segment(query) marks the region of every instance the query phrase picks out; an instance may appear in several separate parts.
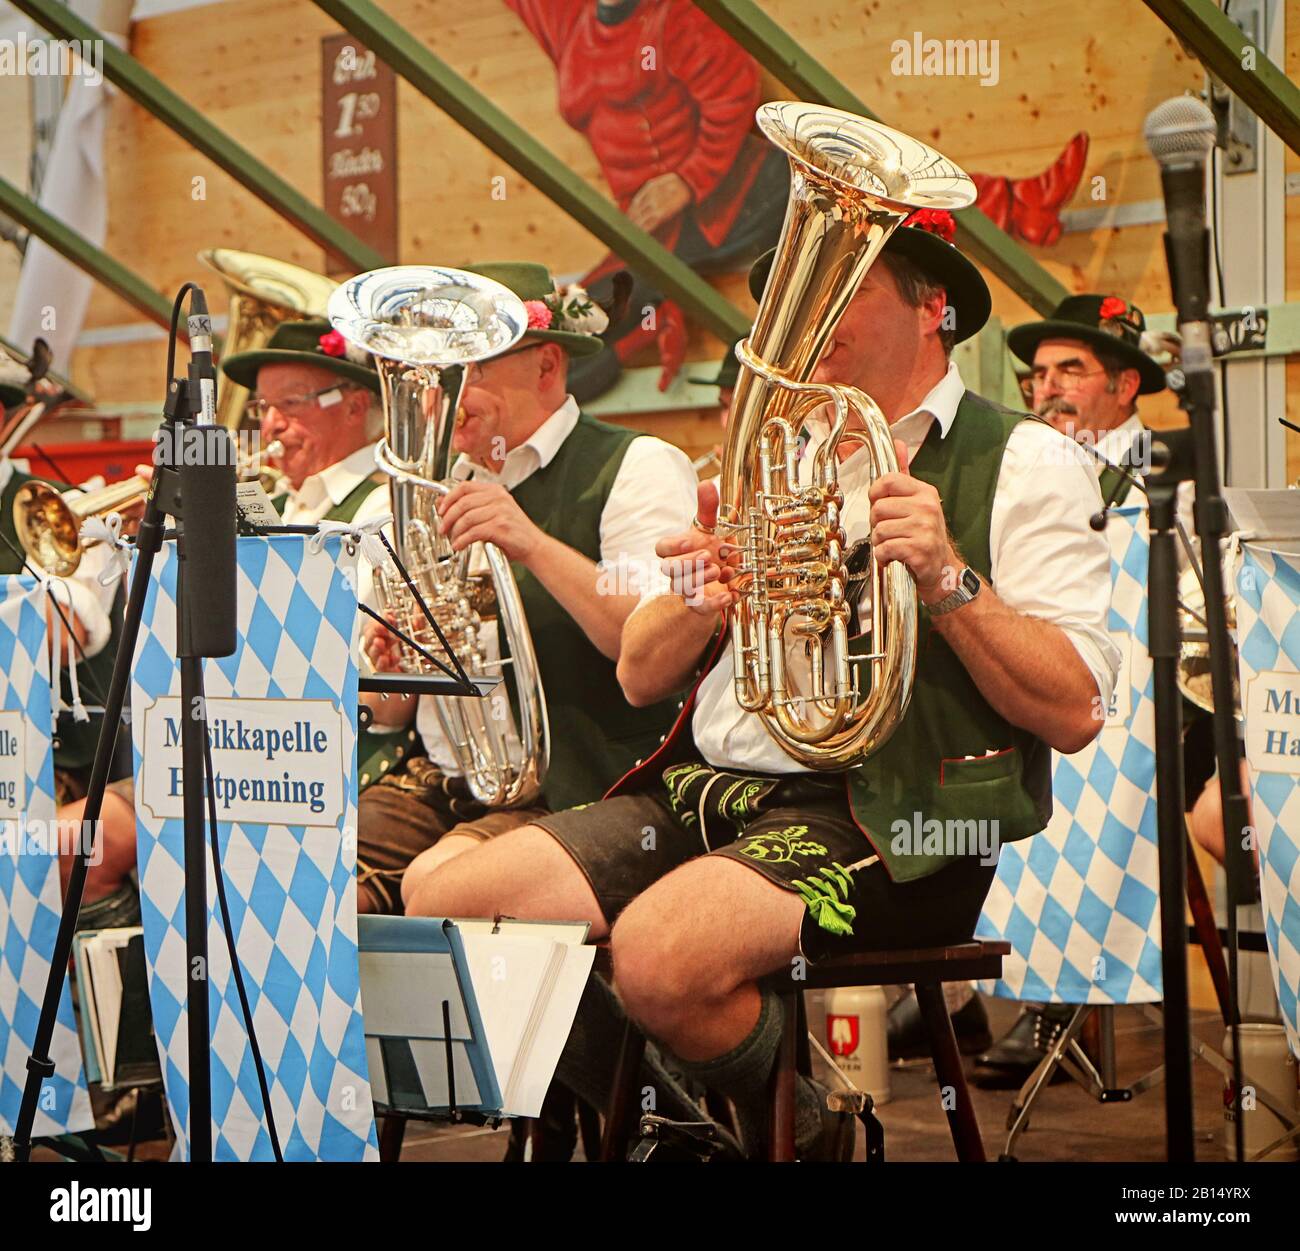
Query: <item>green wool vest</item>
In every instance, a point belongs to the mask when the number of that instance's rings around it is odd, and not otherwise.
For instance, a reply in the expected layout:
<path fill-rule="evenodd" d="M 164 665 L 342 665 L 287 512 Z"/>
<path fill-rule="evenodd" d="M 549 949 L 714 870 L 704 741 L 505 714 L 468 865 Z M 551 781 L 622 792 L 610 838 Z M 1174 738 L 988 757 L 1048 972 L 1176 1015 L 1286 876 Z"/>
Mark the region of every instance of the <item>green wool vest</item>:
<path fill-rule="evenodd" d="M 959 659 L 920 608 L 916 676 L 909 708 L 886 746 L 846 775 L 852 812 L 895 881 L 910 881 L 932 874 L 963 854 L 974 854 L 1042 831 L 1051 815 L 1050 750 L 1044 742 L 1010 724 L 988 704 Z M 991 574 L 990 525 L 994 494 L 1007 439 L 1025 415 L 997 406 L 967 390 L 946 438 L 935 423 L 911 465 L 911 474 L 937 488 L 951 535 L 966 563 L 987 581 Z"/>
<path fill-rule="evenodd" d="M 616 677 L 616 663 L 602 655 L 568 613 L 525 567 L 512 564 L 542 677 L 551 729 L 551 759 L 541 798 L 553 812 L 598 800 L 617 779 L 656 748 L 670 725 L 677 705 L 671 700 L 638 710 L 627 703 Z M 584 413 L 551 462 L 520 484 L 512 494 L 525 513 L 546 533 L 594 561 L 600 561 L 600 519 L 624 456 L 637 432 L 596 421 Z"/>

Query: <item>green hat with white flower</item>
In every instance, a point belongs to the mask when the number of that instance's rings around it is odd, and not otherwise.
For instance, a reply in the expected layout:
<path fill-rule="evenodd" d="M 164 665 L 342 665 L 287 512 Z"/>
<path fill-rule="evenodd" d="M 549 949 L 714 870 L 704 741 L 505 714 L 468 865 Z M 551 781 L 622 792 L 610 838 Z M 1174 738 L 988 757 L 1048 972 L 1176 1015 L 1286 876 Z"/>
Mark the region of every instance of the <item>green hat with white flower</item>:
<path fill-rule="evenodd" d="M 342 335 L 323 319 L 280 322 L 263 347 L 233 354 L 220 362 L 223 372 L 236 383 L 251 390 L 256 388 L 258 371 L 265 365 L 288 363 L 306 364 L 324 369 L 378 393 L 380 389 L 379 376 L 369 354 L 347 342 Z"/>
<path fill-rule="evenodd" d="M 560 291 L 544 265 L 525 262 L 496 262 L 465 267 L 468 271 L 495 281 L 506 287 L 523 301 L 528 315 L 528 327 L 522 342 L 557 342 L 571 357 L 583 357 L 599 353 L 605 344 L 598 336 L 609 326 L 607 312 L 576 284 L 571 284 Z"/>

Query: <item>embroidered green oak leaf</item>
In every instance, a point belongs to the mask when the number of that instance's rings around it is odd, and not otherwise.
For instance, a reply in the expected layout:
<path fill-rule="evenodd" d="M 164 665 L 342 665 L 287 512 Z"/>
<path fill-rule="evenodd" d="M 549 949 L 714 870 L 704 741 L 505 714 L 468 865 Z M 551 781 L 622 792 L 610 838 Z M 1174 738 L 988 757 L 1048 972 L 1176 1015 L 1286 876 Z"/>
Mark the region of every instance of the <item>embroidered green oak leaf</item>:
<path fill-rule="evenodd" d="M 740 854 L 769 863 L 793 863 L 795 858 L 827 854 L 827 849 L 823 844 L 801 837 L 809 833 L 807 825 L 793 825 L 779 831 L 774 831 L 751 837 L 747 845 L 738 849 Z"/>

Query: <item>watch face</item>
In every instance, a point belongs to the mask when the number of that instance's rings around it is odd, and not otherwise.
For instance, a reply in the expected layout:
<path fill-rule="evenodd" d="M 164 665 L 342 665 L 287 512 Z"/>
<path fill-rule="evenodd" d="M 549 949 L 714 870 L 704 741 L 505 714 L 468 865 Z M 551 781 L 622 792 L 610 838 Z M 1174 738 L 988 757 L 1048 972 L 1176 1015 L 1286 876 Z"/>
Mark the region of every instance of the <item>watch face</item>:
<path fill-rule="evenodd" d="M 972 597 L 980 590 L 980 581 L 978 575 L 968 567 L 963 570 L 960 579 L 963 587 Z"/>

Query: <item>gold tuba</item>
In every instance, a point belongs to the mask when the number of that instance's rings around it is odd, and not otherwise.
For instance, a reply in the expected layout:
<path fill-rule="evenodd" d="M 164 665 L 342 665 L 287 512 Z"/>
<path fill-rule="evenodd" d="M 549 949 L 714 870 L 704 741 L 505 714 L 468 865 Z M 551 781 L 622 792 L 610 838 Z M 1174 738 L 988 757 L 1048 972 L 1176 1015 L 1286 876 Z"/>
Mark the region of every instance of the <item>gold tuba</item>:
<path fill-rule="evenodd" d="M 396 552 L 469 676 L 499 676 L 500 665 L 513 666 L 518 707 L 517 727 L 522 753 L 512 753 L 509 735 L 512 719 L 499 694 L 487 699 L 432 696 L 445 735 L 454 750 L 471 794 L 487 807 L 512 807 L 528 803 L 539 793 L 549 760 L 549 731 L 544 694 L 521 598 L 508 560 L 495 545 L 482 543 L 456 554 L 439 532 L 433 501 L 451 490 L 446 478 L 453 400 L 442 391 L 441 370 L 496 356 L 518 341 L 528 326 L 523 302 L 501 284 L 464 271 L 432 266 L 398 266 L 363 273 L 341 285 L 329 302 L 330 323 L 350 342 L 374 355 L 380 377 L 386 436 L 376 446 L 375 461 L 389 477 Z M 382 610 L 409 636 L 436 656 L 441 648 L 419 605 L 394 569 L 376 569 L 375 586 Z M 413 649 L 401 644 L 401 665 L 409 673 L 433 671 Z M 509 658 L 494 662 L 489 655 L 499 622 Z"/>
<path fill-rule="evenodd" d="M 222 357 L 262 347 L 281 322 L 325 317 L 328 299 L 338 284 L 334 280 L 293 264 L 262 255 L 225 248 L 203 250 L 197 255 L 200 262 L 220 276 L 230 296 L 228 324 L 222 347 Z M 249 397 L 247 389 L 222 376 L 216 421 L 231 433 L 239 429 Z"/>
<path fill-rule="evenodd" d="M 721 467 L 718 529 L 741 550 L 740 596 L 730 620 L 736 697 L 743 709 L 760 714 L 768 731 L 788 755 L 809 769 L 842 770 L 860 762 L 886 742 L 907 711 L 916 663 L 918 599 L 911 573 L 897 561 L 882 571 L 872 560 L 870 578 L 871 627 L 868 654 L 851 657 L 837 447 L 852 440 L 867 448 L 873 479 L 898 469 L 889 423 L 873 399 L 853 387 L 808 382 L 847 304 L 894 229 L 916 208 L 957 209 L 974 202 L 975 186 L 962 170 L 923 142 L 851 114 L 814 104 L 775 101 L 757 110 L 760 130 L 790 158 L 792 184 L 783 229 L 751 335 L 735 347 L 740 364 Z M 830 434 L 813 452 L 808 480 L 801 482 L 798 463 L 800 431 L 811 415 L 829 406 Z M 804 645 L 796 673 L 787 671 L 787 643 Z M 869 666 L 865 693 L 855 666 Z"/>

